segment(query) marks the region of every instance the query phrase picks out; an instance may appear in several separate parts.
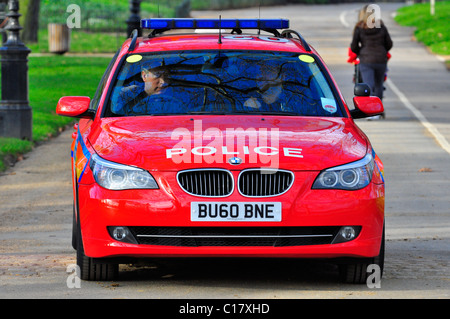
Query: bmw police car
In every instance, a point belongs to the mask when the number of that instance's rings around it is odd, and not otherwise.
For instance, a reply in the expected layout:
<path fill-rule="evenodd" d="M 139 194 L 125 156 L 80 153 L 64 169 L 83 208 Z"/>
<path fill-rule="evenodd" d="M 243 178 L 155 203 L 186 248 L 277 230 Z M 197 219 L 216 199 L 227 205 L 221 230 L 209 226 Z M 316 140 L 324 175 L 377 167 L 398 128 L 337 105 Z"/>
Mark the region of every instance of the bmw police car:
<path fill-rule="evenodd" d="M 355 89 L 354 108 L 349 108 L 321 57 L 298 32 L 289 29 L 289 21 L 281 19 L 149 19 L 142 21 L 142 27 L 149 30 L 149 37 L 138 37 L 136 31 L 122 46 L 105 72 L 94 97 L 62 97 L 56 107 L 59 115 L 81 118 L 73 135 L 72 153 L 74 202 L 73 245 L 77 252 L 77 260 L 83 280 L 112 280 L 118 275 L 118 264 L 139 258 L 182 257 L 229 257 L 324 258 L 339 262 L 342 278 L 348 282 L 365 282 L 367 265 L 374 264 L 384 267 L 384 193 L 383 166 L 366 135 L 355 124 L 354 119 L 383 113 L 381 101 L 360 85 Z M 216 29 L 220 31 L 197 33 L 195 29 Z"/>

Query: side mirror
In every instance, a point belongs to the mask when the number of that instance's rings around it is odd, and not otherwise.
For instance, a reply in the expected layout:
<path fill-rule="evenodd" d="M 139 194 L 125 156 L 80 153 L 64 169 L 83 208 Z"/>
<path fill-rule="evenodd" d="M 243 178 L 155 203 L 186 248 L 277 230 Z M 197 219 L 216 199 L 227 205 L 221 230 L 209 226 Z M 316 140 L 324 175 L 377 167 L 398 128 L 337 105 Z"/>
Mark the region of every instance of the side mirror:
<path fill-rule="evenodd" d="M 67 97 L 62 97 L 59 101 L 57 105 L 56 112 L 58 115 L 71 117 L 92 119 L 94 117 L 94 113 L 89 110 L 90 102 L 91 101 L 89 97 L 73 96 L 69 96 Z"/>
<path fill-rule="evenodd" d="M 369 86 L 367 84 L 363 83 L 356 83 L 354 87 L 354 95 L 357 96 L 370 96 L 371 92 L 371 90 Z"/>
<path fill-rule="evenodd" d="M 353 100 L 355 107 L 355 109 L 351 111 L 351 114 L 354 119 L 368 117 L 378 115 L 384 112 L 384 108 L 382 102 L 379 97 L 373 96 L 354 96 Z"/>

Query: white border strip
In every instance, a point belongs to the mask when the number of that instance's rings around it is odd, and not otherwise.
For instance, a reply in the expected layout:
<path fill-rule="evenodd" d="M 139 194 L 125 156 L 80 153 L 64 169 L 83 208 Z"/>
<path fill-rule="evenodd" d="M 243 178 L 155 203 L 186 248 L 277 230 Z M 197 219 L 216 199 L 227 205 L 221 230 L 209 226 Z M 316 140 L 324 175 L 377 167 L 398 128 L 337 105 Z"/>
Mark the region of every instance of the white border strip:
<path fill-rule="evenodd" d="M 411 111 L 414 115 L 427 130 L 431 133 L 438 143 L 446 152 L 450 154 L 450 144 L 445 138 L 437 129 L 434 125 L 430 123 L 420 111 L 411 103 L 409 101 L 406 97 L 396 86 L 389 78 L 386 81 L 390 88 L 397 96 L 407 109 Z"/>

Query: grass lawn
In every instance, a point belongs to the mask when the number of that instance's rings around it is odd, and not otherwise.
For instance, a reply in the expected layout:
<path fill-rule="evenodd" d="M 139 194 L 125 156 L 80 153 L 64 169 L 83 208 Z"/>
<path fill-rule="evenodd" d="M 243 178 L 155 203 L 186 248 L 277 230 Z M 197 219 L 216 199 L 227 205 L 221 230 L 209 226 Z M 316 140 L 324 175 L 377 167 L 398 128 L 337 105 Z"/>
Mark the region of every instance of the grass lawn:
<path fill-rule="evenodd" d="M 30 151 L 32 148 L 32 144 L 31 142 L 10 138 L 0 138 L 0 172 L 6 169 L 9 162 L 13 162 L 23 154 Z"/>
<path fill-rule="evenodd" d="M 400 25 L 416 27 L 415 36 L 417 40 L 429 47 L 432 52 L 442 55 L 450 55 L 450 1 L 436 1 L 435 10 L 435 14 L 433 17 L 430 13 L 430 3 L 422 3 L 400 8 L 395 19 Z"/>
<path fill-rule="evenodd" d="M 10 162 L 13 162 L 23 154 L 31 150 L 35 144 L 57 134 L 61 128 L 72 122 L 74 119 L 61 117 L 55 114 L 56 104 L 61 96 L 74 95 L 83 95 L 92 97 L 105 70 L 111 58 L 54 56 L 43 57 L 29 56 L 29 102 L 33 112 L 33 141 L 26 141 L 10 138 L 0 138 L 0 171 L 4 171 Z M 71 46 L 70 53 L 115 53 L 125 40 L 126 20 L 129 16 L 130 0 L 112 0 L 108 1 L 100 0 L 42 0 L 40 21 L 42 29 L 39 33 L 39 42 L 35 44 L 25 44 L 35 53 L 48 53 L 48 33 L 46 27 L 48 23 L 65 23 L 69 15 L 67 11 L 68 5 L 75 4 L 80 6 L 81 11 L 82 27 L 89 25 L 90 32 L 84 32 L 78 29 L 73 29 L 71 35 Z M 141 16 L 145 18 L 158 16 L 165 17 L 173 17 L 176 8 L 183 0 L 167 0 L 162 3 L 146 1 L 141 3 Z M 22 16 L 21 25 L 23 25 L 26 5 L 21 10 Z M 107 23 L 106 28 L 100 23 Z M 100 33 L 105 29 L 107 33 Z"/>
<path fill-rule="evenodd" d="M 70 35 L 70 53 L 115 53 L 120 47 L 126 39 L 125 34 L 117 33 L 94 33 L 84 32 L 73 28 Z M 39 30 L 38 43 L 34 44 L 27 44 L 27 47 L 32 50 L 32 53 L 49 53 L 48 30 Z"/>
<path fill-rule="evenodd" d="M 103 74 L 111 59 L 107 58 L 93 57 L 89 58 L 81 57 L 50 56 L 46 57 L 30 57 L 29 62 L 29 95 L 30 105 L 33 111 L 33 141 L 22 141 L 18 139 L 4 138 L 0 138 L 0 171 L 7 169 L 6 160 L 11 161 L 11 157 L 16 158 L 32 149 L 33 145 L 37 142 L 43 141 L 57 134 L 61 128 L 71 123 L 73 119 L 59 116 L 55 114 L 56 105 L 60 97 L 70 95 L 80 95 L 92 97 Z"/>

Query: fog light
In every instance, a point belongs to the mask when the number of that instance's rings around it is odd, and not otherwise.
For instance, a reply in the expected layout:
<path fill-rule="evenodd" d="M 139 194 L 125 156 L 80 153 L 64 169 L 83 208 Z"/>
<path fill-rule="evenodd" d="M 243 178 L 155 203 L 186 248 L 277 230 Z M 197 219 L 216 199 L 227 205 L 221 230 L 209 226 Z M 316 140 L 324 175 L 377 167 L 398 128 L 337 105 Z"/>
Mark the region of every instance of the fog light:
<path fill-rule="evenodd" d="M 361 227 L 357 226 L 343 226 L 341 228 L 333 241 L 333 244 L 341 243 L 345 242 L 350 241 L 356 238 L 359 234 Z"/>
<path fill-rule="evenodd" d="M 352 227 L 344 227 L 340 229 L 340 234 L 342 238 L 348 241 L 354 239 L 356 236 L 356 232 L 354 228 Z"/>
<path fill-rule="evenodd" d="M 118 226 L 114 227 L 108 227 L 109 232 L 111 236 L 113 239 L 124 243 L 128 243 L 137 244 L 137 242 L 132 234 L 128 228 L 124 226 Z"/>
<path fill-rule="evenodd" d="M 123 227 L 115 227 L 113 230 L 113 238 L 119 241 L 121 241 L 125 239 L 128 236 L 129 232 L 127 228 Z"/>

